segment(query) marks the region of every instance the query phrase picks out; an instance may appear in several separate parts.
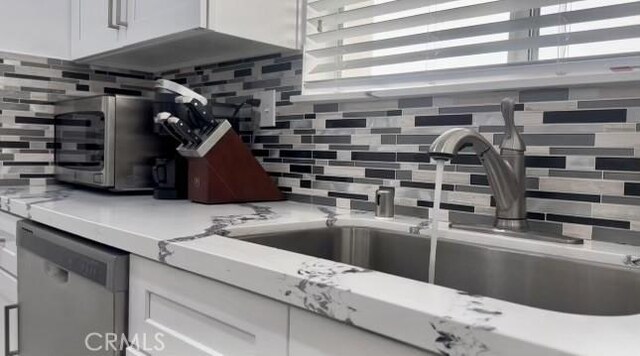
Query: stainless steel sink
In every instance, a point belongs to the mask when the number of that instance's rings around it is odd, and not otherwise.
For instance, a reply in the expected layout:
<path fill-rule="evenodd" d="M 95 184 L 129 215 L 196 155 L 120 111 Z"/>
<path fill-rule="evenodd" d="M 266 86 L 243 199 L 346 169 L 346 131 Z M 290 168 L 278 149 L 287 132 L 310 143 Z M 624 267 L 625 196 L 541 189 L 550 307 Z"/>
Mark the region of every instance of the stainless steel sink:
<path fill-rule="evenodd" d="M 558 258 L 542 255 L 488 247 L 480 245 L 439 240 L 436 270 L 436 284 L 467 292 L 540 308 L 569 313 L 596 315 L 627 315 L 640 313 L 640 270 Z M 320 258 L 336 261 L 420 281 L 427 281 L 430 243 L 428 238 L 370 228 L 324 228 L 316 229 L 235 237 L 250 242 Z"/>

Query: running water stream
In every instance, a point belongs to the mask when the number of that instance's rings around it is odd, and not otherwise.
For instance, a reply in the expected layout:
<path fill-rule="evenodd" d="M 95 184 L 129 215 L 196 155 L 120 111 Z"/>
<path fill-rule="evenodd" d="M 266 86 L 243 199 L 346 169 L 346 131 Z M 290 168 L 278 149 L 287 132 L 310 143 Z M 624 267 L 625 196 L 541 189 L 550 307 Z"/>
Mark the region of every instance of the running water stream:
<path fill-rule="evenodd" d="M 443 173 L 445 160 L 436 160 L 436 169 L 435 188 L 433 200 L 432 220 L 431 229 L 430 244 L 429 273 L 428 280 L 432 285 L 435 281 L 435 275 L 436 257 L 438 234 L 438 230 L 442 189 Z"/>

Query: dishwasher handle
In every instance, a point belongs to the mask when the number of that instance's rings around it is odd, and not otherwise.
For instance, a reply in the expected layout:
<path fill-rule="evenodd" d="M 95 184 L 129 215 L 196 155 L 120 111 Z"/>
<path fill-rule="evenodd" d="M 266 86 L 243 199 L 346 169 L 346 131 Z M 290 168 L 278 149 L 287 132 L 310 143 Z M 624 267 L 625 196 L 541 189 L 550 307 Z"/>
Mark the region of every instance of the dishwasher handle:
<path fill-rule="evenodd" d="M 11 305 L 6 305 L 4 308 L 4 341 L 5 349 L 4 356 L 15 356 L 19 355 L 19 350 L 11 351 L 10 339 L 11 331 L 10 313 L 12 309 L 18 310 L 18 304 Z"/>

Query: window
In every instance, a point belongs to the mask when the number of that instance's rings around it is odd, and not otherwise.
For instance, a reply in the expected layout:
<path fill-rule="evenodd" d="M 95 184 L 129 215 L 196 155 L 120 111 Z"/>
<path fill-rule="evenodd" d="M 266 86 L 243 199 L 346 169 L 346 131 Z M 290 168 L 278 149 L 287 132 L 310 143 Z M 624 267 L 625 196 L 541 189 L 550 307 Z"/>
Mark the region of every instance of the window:
<path fill-rule="evenodd" d="M 624 0 L 585 0 L 579 1 L 553 0 L 307 0 L 307 32 L 305 46 L 304 94 L 342 93 L 431 86 L 443 84 L 459 84 L 558 76 L 583 76 L 589 73 L 605 73 L 614 69 L 639 67 L 640 63 L 640 1 Z"/>

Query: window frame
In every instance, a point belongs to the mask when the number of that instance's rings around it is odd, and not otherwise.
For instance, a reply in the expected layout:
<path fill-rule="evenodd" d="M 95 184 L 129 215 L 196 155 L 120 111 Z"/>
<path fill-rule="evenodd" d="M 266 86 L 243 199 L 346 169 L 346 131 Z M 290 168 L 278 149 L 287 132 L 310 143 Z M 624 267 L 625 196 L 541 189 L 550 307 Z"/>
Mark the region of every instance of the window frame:
<path fill-rule="evenodd" d="M 292 97 L 293 101 L 303 102 L 307 101 L 340 99 L 347 100 L 368 99 L 380 97 L 386 97 L 390 98 L 403 96 L 407 93 L 447 93 L 468 92 L 495 88 L 506 89 L 514 89 L 536 87 L 544 87 L 562 85 L 568 86 L 577 85 L 640 81 L 640 65 L 634 65 L 636 60 L 640 61 L 640 51 L 622 55 L 618 54 L 571 58 L 567 57 L 561 60 L 562 65 L 587 67 L 593 63 L 593 69 L 609 61 L 614 65 L 610 68 L 620 67 L 621 71 L 615 72 L 597 71 L 598 75 L 589 76 L 579 75 L 563 77 L 559 76 L 556 81 L 549 77 L 537 78 L 531 80 L 524 78 L 510 85 L 509 80 L 491 80 L 483 81 L 471 86 L 467 84 L 449 84 L 421 86 L 410 86 L 406 88 L 392 89 L 376 89 L 365 87 L 341 92 L 325 93 L 312 92 L 306 94 L 304 86 L 310 83 L 314 84 L 318 82 L 306 82 L 305 77 L 308 72 L 305 64 L 303 74 L 303 95 Z M 526 50 L 517 50 L 508 52 L 507 62 L 493 65 L 462 68 L 427 70 L 418 77 L 441 76 L 446 76 L 448 72 L 472 72 L 487 71 L 491 73 L 499 73 L 502 68 L 507 72 L 509 67 L 516 66 L 521 68 L 548 67 L 559 63 L 560 59 L 538 60 L 540 48 L 531 48 Z M 511 19 L 540 16 L 541 8 L 534 8 L 527 11 L 519 11 L 511 12 Z M 508 38 L 534 38 L 540 36 L 540 29 L 529 30 L 525 37 L 514 37 L 518 34 L 510 33 Z M 376 76 L 376 79 L 366 78 L 358 78 L 353 82 L 362 81 L 368 81 L 372 83 L 379 81 L 384 81 L 384 76 Z M 416 76 L 416 72 L 405 74 L 409 76 Z M 612 78 L 608 79 L 603 74 L 607 74 Z M 343 55 L 339 55 L 339 60 L 343 60 Z M 549 80 L 548 85 L 542 80 Z M 370 2 L 375 5 L 376 0 Z M 332 81 L 326 80 L 319 83 Z"/>

